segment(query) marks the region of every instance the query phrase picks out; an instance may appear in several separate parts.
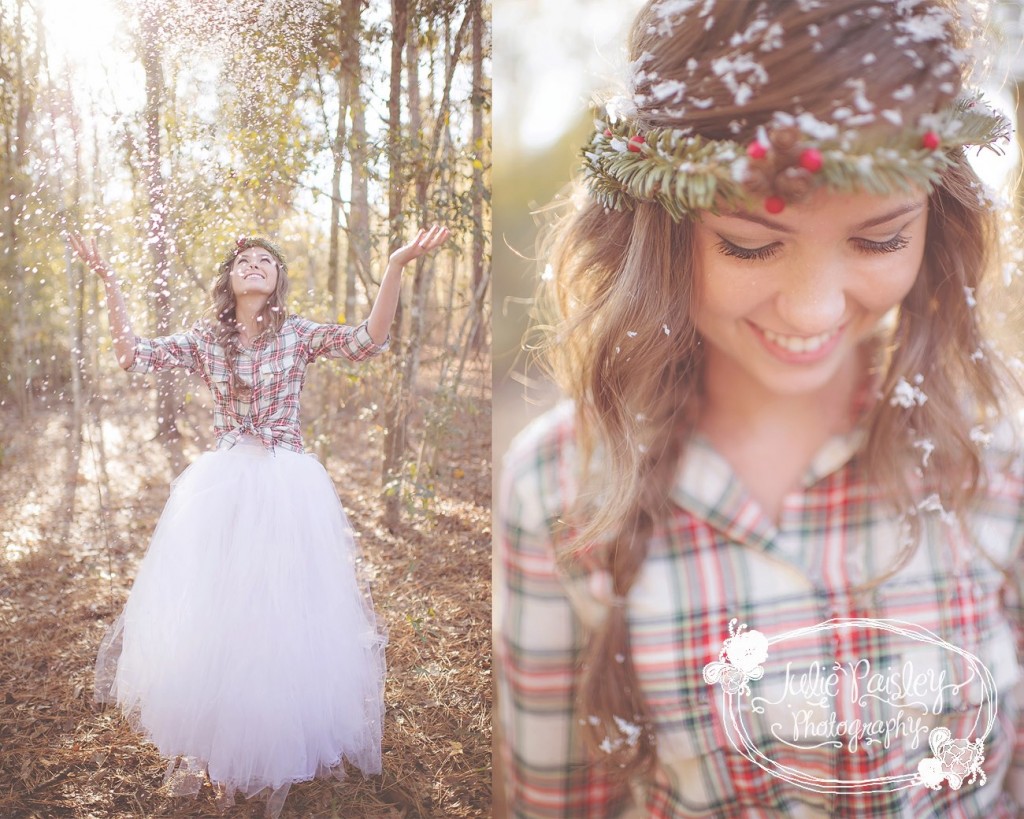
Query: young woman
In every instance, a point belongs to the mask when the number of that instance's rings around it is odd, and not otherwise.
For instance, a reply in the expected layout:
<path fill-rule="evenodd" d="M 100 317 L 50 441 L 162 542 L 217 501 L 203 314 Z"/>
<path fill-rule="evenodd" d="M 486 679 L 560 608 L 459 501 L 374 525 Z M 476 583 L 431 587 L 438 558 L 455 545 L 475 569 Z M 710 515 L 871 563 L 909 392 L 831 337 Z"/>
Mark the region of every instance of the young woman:
<path fill-rule="evenodd" d="M 287 265 L 277 245 L 263 238 L 242 238 L 226 255 L 213 288 L 213 318 L 177 335 L 147 339 L 135 336 L 116 277 L 93 243 L 72 235 L 72 247 L 104 283 L 115 352 L 122 367 L 133 372 L 153 372 L 179 367 L 201 376 L 214 396 L 217 449 L 204 454 L 176 480 L 123 612 L 102 641 L 97 662 L 96 698 L 116 703 L 170 761 L 167 778 L 176 777 L 178 792 L 198 789 L 203 772 L 224 795 L 268 793 L 268 811 L 279 812 L 290 784 L 330 772 L 341 777 L 345 759 L 368 775 L 380 772 L 385 636 L 375 621 L 370 602 L 355 573 L 356 546 L 330 477 L 316 459 L 304 454 L 299 421 L 299 398 L 307 365 L 324 356 L 360 361 L 386 350 L 405 264 L 446 242 L 448 229 L 435 226 L 392 254 L 369 318 L 357 327 L 318 323 L 286 313 Z"/>
<path fill-rule="evenodd" d="M 1014 776 L 1021 613 L 1018 598 L 1024 470 L 1000 423 L 1010 377 L 982 333 L 978 305 L 983 277 L 997 258 L 997 213 L 965 156 L 971 147 L 999 147 L 1009 123 L 964 89 L 971 26 L 956 3 L 774 0 L 751 2 L 652 0 L 638 13 L 630 40 L 629 90 L 599 109 L 593 140 L 584 148 L 584 201 L 555 231 L 550 294 L 556 325 L 548 352 L 554 374 L 570 400 L 522 432 L 507 456 L 498 519 L 495 606 L 499 701 L 508 805 L 516 816 L 786 817 L 793 816 L 1012 817 L 1024 810 L 1024 790 Z"/>

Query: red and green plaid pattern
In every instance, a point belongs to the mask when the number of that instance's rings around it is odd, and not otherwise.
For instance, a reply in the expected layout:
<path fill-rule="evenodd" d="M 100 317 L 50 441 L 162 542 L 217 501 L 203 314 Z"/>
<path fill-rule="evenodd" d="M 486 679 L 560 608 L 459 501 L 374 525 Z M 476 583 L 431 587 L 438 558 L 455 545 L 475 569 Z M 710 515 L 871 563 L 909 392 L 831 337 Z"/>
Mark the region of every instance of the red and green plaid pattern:
<path fill-rule="evenodd" d="M 658 763 L 652 779 L 623 788 L 586 762 L 574 708 L 579 650 L 606 609 L 595 595 L 593 577 L 565 574 L 552 557 L 567 527 L 560 525 L 577 491 L 573 411 L 568 403 L 545 415 L 519 436 L 506 457 L 495 545 L 495 629 L 503 762 L 511 815 L 527 817 L 602 817 L 619 815 L 753 819 L 761 817 L 1017 817 L 1024 808 L 1024 735 L 1018 740 L 1021 605 L 1019 550 L 1024 539 L 1024 481 L 1019 462 L 989 449 L 992 472 L 986 496 L 962 522 L 921 509 L 922 542 L 911 562 L 866 598 L 850 595 L 850 588 L 888 567 L 900 542 L 899 522 L 863 474 L 858 458 L 862 430 L 830 441 L 815 460 L 800 490 L 786 497 L 778 524 L 766 519 L 723 459 L 699 436 L 690 444 L 672 489 L 672 515 L 651 537 L 646 563 L 629 596 L 627 612 L 633 660 L 657 735 Z M 998 716 L 984 744 L 986 782 L 932 790 L 920 784 L 889 792 L 834 794 L 804 789 L 769 773 L 734 750 L 725 731 L 723 694 L 702 679 L 704 665 L 717 660 L 733 617 L 770 637 L 838 618 L 892 619 L 922 625 L 949 643 L 976 655 L 992 673 L 998 695 Z M 956 654 L 919 641 L 894 639 L 878 629 L 822 630 L 772 646 L 763 679 L 751 684 L 755 694 L 781 703 L 743 717 L 757 746 L 770 760 L 823 780 L 860 781 L 916 772 L 919 760 L 931 755 L 927 733 L 898 737 L 887 747 L 792 749 L 792 735 L 776 728 L 792 724 L 791 700 L 774 696 L 785 682 L 781 669 L 867 660 L 873 669 L 909 667 L 961 682 L 967 669 Z M 986 720 L 975 726 L 982 691 L 975 682 L 943 693 L 940 712 L 922 717 L 924 730 L 946 724 L 958 736 L 980 736 Z M 811 718 L 872 721 L 883 718 L 894 707 L 869 697 L 856 701 L 844 690 L 812 708 Z"/>
<path fill-rule="evenodd" d="M 201 376 L 214 397 L 214 430 L 220 446 L 234 444 L 242 434 L 259 438 L 268 449 L 279 447 L 301 453 L 303 445 L 299 423 L 299 398 L 308 364 L 321 357 L 345 358 L 357 363 L 388 349 L 389 339 L 378 345 L 373 341 L 364 323 L 357 327 L 333 324 L 319 324 L 297 316 L 288 316 L 279 333 L 260 336 L 249 350 L 241 350 L 236 361 L 236 372 L 241 380 L 252 387 L 251 394 L 229 390 L 229 372 L 225 351 L 208 327 L 198 323 L 186 332 L 158 338 L 137 338 L 131 372 L 148 373 L 180 368 Z"/>

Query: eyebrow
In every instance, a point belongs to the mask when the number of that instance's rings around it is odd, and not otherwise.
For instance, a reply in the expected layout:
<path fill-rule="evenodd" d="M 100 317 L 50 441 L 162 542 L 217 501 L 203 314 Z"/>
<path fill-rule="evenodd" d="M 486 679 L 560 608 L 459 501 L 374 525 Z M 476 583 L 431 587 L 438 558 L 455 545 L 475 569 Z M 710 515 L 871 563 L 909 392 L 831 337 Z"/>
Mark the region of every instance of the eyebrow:
<path fill-rule="evenodd" d="M 884 224 L 894 219 L 920 210 L 924 207 L 924 203 L 912 202 L 900 206 L 891 211 L 864 221 L 852 227 L 854 232 Z M 796 233 L 796 230 L 769 218 L 745 211 L 736 211 L 722 214 L 726 218 L 734 218 L 755 223 L 783 233 L 791 234 Z"/>

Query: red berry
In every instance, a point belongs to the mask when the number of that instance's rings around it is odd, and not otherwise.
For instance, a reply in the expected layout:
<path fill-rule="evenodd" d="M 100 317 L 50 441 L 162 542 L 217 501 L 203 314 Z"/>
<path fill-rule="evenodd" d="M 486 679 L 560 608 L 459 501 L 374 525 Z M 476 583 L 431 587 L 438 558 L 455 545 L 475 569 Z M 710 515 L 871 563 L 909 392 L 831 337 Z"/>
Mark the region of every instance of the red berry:
<path fill-rule="evenodd" d="M 764 206 L 766 211 L 772 214 L 780 213 L 785 208 L 785 202 L 781 197 L 773 195 L 768 197 L 764 201 Z"/>
<path fill-rule="evenodd" d="M 821 153 L 818 149 L 812 148 L 807 148 L 801 154 L 799 160 L 799 165 L 811 173 L 815 173 L 821 169 L 823 161 Z"/>
<path fill-rule="evenodd" d="M 605 129 L 603 133 L 606 138 L 611 138 L 613 134 L 611 130 L 609 129 Z"/>
<path fill-rule="evenodd" d="M 635 135 L 629 139 L 627 146 L 628 150 L 634 152 L 640 152 L 641 148 L 645 141 L 644 137 L 641 135 Z"/>
<path fill-rule="evenodd" d="M 929 150 L 935 150 L 940 146 L 941 142 L 939 135 L 933 131 L 927 131 L 922 138 L 922 145 Z"/>
<path fill-rule="evenodd" d="M 758 141 L 755 140 L 749 143 L 746 149 L 748 157 L 756 160 L 765 158 L 767 154 L 767 147 Z"/>

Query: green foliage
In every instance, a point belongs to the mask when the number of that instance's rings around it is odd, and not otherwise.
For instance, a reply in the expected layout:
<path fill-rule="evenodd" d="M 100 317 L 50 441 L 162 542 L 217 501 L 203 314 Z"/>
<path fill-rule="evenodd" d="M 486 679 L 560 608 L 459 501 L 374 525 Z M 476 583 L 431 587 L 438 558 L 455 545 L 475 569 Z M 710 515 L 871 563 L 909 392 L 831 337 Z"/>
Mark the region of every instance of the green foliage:
<path fill-rule="evenodd" d="M 752 196 L 748 175 L 759 166 L 747 156 L 745 145 L 729 140 L 708 140 L 675 128 L 656 128 L 639 131 L 631 120 L 606 117 L 599 111 L 592 143 L 583 149 L 585 181 L 596 200 L 613 210 L 631 210 L 637 201 L 654 202 L 666 209 L 677 221 L 685 215 L 749 201 Z M 798 134 L 797 148 L 789 151 L 792 161 L 783 164 L 796 167 L 799 147 L 820 150 L 821 170 L 803 172 L 809 186 L 825 185 L 844 192 L 862 190 L 882 196 L 916 189 L 930 191 L 952 164 L 951 152 L 967 146 L 994 147 L 1010 135 L 1010 123 L 976 96 L 962 99 L 943 111 L 893 133 L 891 129 L 841 132 L 819 140 L 799 131 L 796 122 L 786 127 Z M 923 136 L 929 132 L 941 141 L 937 150 L 923 144 Z M 774 184 L 771 175 L 783 168 L 775 166 L 769 170 L 768 184 Z M 770 191 L 790 199 L 782 188 Z"/>

